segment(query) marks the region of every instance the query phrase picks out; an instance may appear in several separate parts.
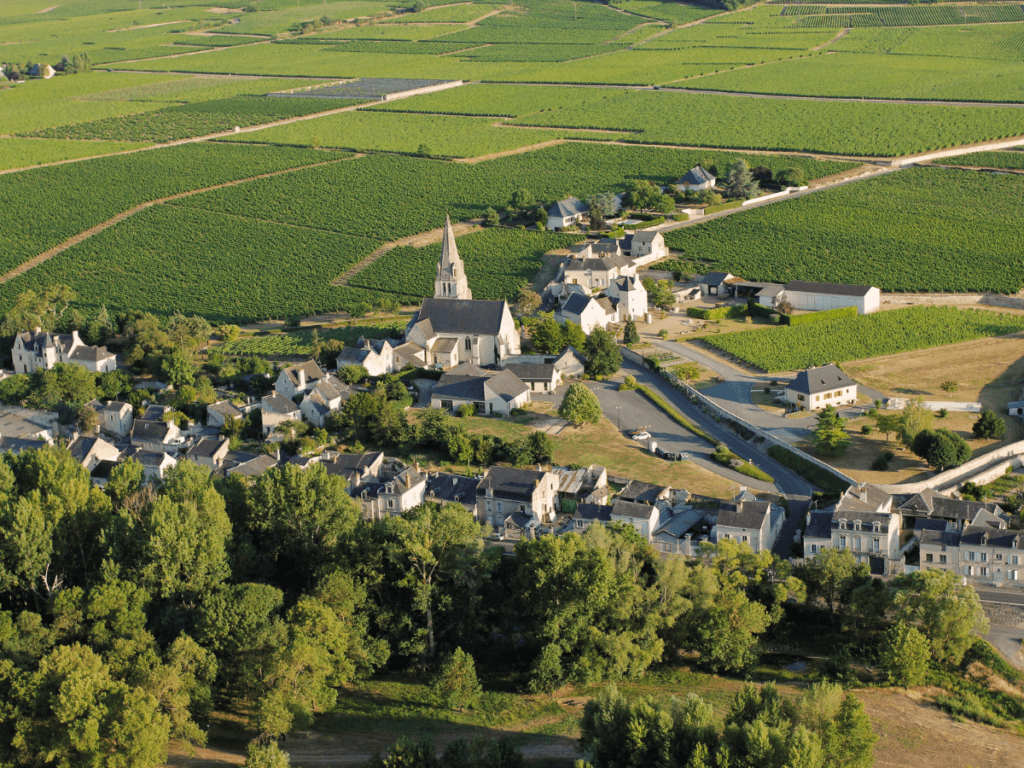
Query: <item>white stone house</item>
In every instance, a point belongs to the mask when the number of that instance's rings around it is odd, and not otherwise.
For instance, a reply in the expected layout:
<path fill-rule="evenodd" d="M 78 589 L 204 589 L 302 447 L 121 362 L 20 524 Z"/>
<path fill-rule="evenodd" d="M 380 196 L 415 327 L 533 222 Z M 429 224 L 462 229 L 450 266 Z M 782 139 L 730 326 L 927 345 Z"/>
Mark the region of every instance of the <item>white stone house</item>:
<path fill-rule="evenodd" d="M 116 356 L 103 347 L 85 345 L 81 340 L 77 330 L 69 334 L 57 334 L 43 331 L 38 327 L 31 331 L 17 334 L 12 349 L 13 366 L 16 373 L 30 374 L 38 370 L 49 370 L 59 363 L 80 365 L 90 371 L 100 373 L 116 370 Z"/>
<path fill-rule="evenodd" d="M 130 433 L 134 420 L 133 407 L 128 403 L 116 401 L 112 401 L 102 406 L 98 411 L 100 429 L 119 438 L 127 437 Z"/>
<path fill-rule="evenodd" d="M 101 461 L 118 461 L 121 455 L 121 451 L 105 440 L 99 437 L 89 437 L 78 435 L 68 446 L 68 450 L 77 462 L 81 464 L 90 474 Z"/>
<path fill-rule="evenodd" d="M 530 392 L 552 393 L 562 384 L 562 374 L 554 364 L 514 363 L 507 363 L 503 368 L 514 375 L 527 386 Z"/>
<path fill-rule="evenodd" d="M 396 370 L 394 348 L 388 340 L 370 340 L 361 337 L 354 347 L 346 347 L 337 358 L 337 365 L 339 369 L 347 365 L 358 365 L 363 366 L 371 377 L 381 377 Z"/>
<path fill-rule="evenodd" d="M 232 403 L 228 400 L 223 400 L 207 406 L 207 426 L 214 427 L 222 427 L 228 418 L 233 418 L 240 421 L 244 418 L 244 413 Z"/>
<path fill-rule="evenodd" d="M 293 399 L 310 391 L 315 385 L 319 381 L 327 375 L 315 361 L 310 360 L 304 363 L 291 366 L 282 370 L 275 383 L 275 391 L 287 398 Z"/>
<path fill-rule="evenodd" d="M 900 532 L 902 521 L 900 513 L 894 510 L 892 496 L 874 485 L 862 484 L 848 489 L 833 510 L 810 514 L 804 540 L 805 557 L 814 557 L 822 548 L 829 547 L 850 550 L 858 563 L 868 564 L 872 575 L 891 575 L 902 573 L 902 558 L 900 554 Z"/>
<path fill-rule="evenodd" d="M 470 363 L 465 363 L 445 373 L 439 380 L 431 394 L 431 407 L 453 411 L 466 404 L 472 405 L 477 414 L 496 414 L 508 415 L 513 409 L 522 407 L 530 401 L 530 388 L 510 371 L 504 370 L 496 372 L 483 370 Z"/>
<path fill-rule="evenodd" d="M 301 410 L 291 399 L 275 392 L 261 398 L 261 413 L 263 436 L 267 437 L 283 422 L 301 420 Z"/>
<path fill-rule="evenodd" d="M 377 496 L 377 502 L 376 519 L 391 516 L 399 515 L 418 506 L 424 502 L 426 491 L 426 478 L 414 467 L 409 467 L 396 474 L 391 478 L 384 480 L 383 485 Z"/>
<path fill-rule="evenodd" d="M 146 451 L 157 452 L 177 453 L 184 443 L 184 439 L 177 424 L 172 421 L 152 421 L 139 419 L 134 421 L 130 435 L 131 445 Z"/>
<path fill-rule="evenodd" d="M 712 531 L 712 538 L 717 542 L 729 539 L 749 545 L 755 553 L 772 550 L 785 519 L 785 514 L 783 508 L 765 501 L 738 501 L 720 504 L 717 521 Z"/>
<path fill-rule="evenodd" d="M 648 294 L 639 277 L 622 277 L 611 282 L 606 291 L 607 296 L 614 299 L 618 299 L 617 311 L 620 320 L 643 318 L 648 309 Z"/>
<path fill-rule="evenodd" d="M 619 322 L 619 313 L 612 300 L 607 297 L 594 298 L 573 293 L 557 312 L 556 319 L 563 324 L 568 321 L 572 321 L 580 326 L 585 334 L 590 335 L 595 328 L 607 329 L 608 324 Z"/>
<path fill-rule="evenodd" d="M 478 517 L 496 528 L 504 524 L 505 519 L 516 512 L 526 515 L 539 523 L 552 522 L 558 510 L 557 493 L 559 485 L 558 475 L 548 472 L 501 467 L 488 468 L 477 489 Z"/>
<path fill-rule="evenodd" d="M 644 266 L 668 257 L 669 251 L 661 232 L 648 230 L 638 230 L 624 239 L 624 248 L 628 253 L 634 267 Z"/>
<path fill-rule="evenodd" d="M 651 541 L 654 533 L 658 526 L 661 514 L 661 510 L 656 505 L 633 502 L 619 499 L 615 499 L 610 509 L 610 521 L 623 523 L 633 526 L 645 540 Z"/>
<path fill-rule="evenodd" d="M 681 178 L 675 183 L 675 187 L 680 191 L 701 191 L 713 189 L 716 183 L 716 177 L 699 165 L 691 169 Z"/>
<path fill-rule="evenodd" d="M 219 437 L 203 437 L 190 447 L 186 454 L 187 460 L 216 471 L 222 467 L 229 453 L 229 439 Z"/>
<path fill-rule="evenodd" d="M 1006 520 L 982 511 L 974 523 L 961 532 L 936 525 L 937 521 L 919 521 L 915 532 L 920 542 L 920 566 L 922 570 L 948 570 L 973 583 L 995 586 L 1021 586 L 1024 582 L 1024 532 L 1007 529 Z"/>
<path fill-rule="evenodd" d="M 585 218 L 589 218 L 589 209 L 586 203 L 573 196 L 554 204 L 548 209 L 547 229 L 557 231 L 578 224 Z"/>
<path fill-rule="evenodd" d="M 300 414 L 310 423 L 317 427 L 324 427 L 328 416 L 341 408 L 343 404 L 353 393 L 350 387 L 335 376 L 329 374 L 316 383 L 312 389 L 307 392 L 300 405 Z"/>
<path fill-rule="evenodd" d="M 830 364 L 801 371 L 785 388 L 785 398 L 788 408 L 801 411 L 806 410 L 817 411 L 829 406 L 838 407 L 856 404 L 858 384 L 834 364 Z"/>
<path fill-rule="evenodd" d="M 622 256 L 607 255 L 599 257 L 570 257 L 563 262 L 556 280 L 566 285 L 579 285 L 586 288 L 595 289 L 605 289 L 615 280 L 622 276 L 635 276 L 637 270 L 630 260 Z"/>
<path fill-rule="evenodd" d="M 142 465 L 144 479 L 150 482 L 162 480 L 171 469 L 177 465 L 177 460 L 171 454 L 161 451 L 150 451 L 142 448 L 134 447 L 124 452 L 124 459 L 132 458 Z"/>

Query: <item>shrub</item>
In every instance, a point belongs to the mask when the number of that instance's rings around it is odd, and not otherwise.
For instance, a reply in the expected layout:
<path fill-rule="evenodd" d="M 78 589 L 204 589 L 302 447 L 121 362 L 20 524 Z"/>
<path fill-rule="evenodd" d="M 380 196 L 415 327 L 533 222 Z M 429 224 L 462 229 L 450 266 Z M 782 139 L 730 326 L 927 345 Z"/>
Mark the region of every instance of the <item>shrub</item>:
<path fill-rule="evenodd" d="M 873 433 L 874 429 L 872 425 L 864 424 L 861 428 L 861 433 L 865 435 L 869 435 Z"/>
<path fill-rule="evenodd" d="M 940 418 L 946 418 L 949 412 L 947 408 L 942 408 L 937 411 L 936 415 Z"/>
<path fill-rule="evenodd" d="M 476 673 L 473 657 L 458 647 L 442 664 L 432 683 L 435 694 L 449 708 L 461 710 L 474 705 L 478 700 L 482 692 Z"/>
<path fill-rule="evenodd" d="M 457 416 L 464 418 L 474 415 L 475 409 L 473 405 L 469 403 L 466 403 L 458 407 L 457 412 Z"/>

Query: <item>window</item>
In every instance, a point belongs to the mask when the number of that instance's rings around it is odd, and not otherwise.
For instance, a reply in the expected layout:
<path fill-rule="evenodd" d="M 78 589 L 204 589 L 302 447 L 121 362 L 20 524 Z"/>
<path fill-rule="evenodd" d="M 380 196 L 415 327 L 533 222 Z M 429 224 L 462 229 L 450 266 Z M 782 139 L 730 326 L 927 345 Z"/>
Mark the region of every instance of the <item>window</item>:
<path fill-rule="evenodd" d="M 945 564 L 947 561 L 947 556 L 943 554 L 939 556 L 939 560 L 940 564 Z"/>
<path fill-rule="evenodd" d="M 471 339 L 468 337 L 466 337 L 465 342 L 465 349 L 467 350 L 471 350 Z"/>
<path fill-rule="evenodd" d="M 818 552 L 818 546 L 812 544 L 810 549 L 812 554 L 817 554 Z"/>
<path fill-rule="evenodd" d="M 1010 557 L 1010 563 L 1014 565 L 1018 565 L 1019 564 L 1019 560 L 1017 555 L 1014 555 Z"/>
<path fill-rule="evenodd" d="M 929 553 L 928 552 L 925 556 L 925 562 L 933 562 L 933 554 Z"/>
<path fill-rule="evenodd" d="M 748 543 L 748 536 L 744 535 L 743 537 L 742 535 L 742 542 L 744 543 Z"/>
<path fill-rule="evenodd" d="M 846 548 L 846 537 L 844 536 L 840 536 L 839 539 L 839 544 L 840 548 Z"/>
<path fill-rule="evenodd" d="M 1018 579 L 1018 574 L 1017 570 L 1007 570 L 1007 579 L 1015 581 Z"/>
<path fill-rule="evenodd" d="M 973 574 L 973 570 L 972 566 L 966 566 L 964 570 L 965 570 L 965 575 L 968 576 L 972 576 Z"/>
<path fill-rule="evenodd" d="M 986 576 L 988 575 L 988 571 L 987 567 L 981 567 L 980 570 L 980 575 L 982 576 Z"/>
<path fill-rule="evenodd" d="M 873 552 L 877 553 L 880 552 L 880 540 L 876 538 L 874 539 L 873 540 Z"/>
<path fill-rule="evenodd" d="M 798 401 L 802 402 L 806 399 L 804 395 L 802 394 L 798 394 L 797 397 Z"/>
<path fill-rule="evenodd" d="M 853 548 L 856 550 L 860 550 L 861 548 L 861 537 L 854 537 L 854 544 Z"/>
<path fill-rule="evenodd" d="M 983 563 L 988 561 L 988 553 L 983 552 L 981 553 L 980 554 L 980 559 Z"/>
<path fill-rule="evenodd" d="M 394 508 L 394 501 L 393 499 L 389 499 L 388 502 L 388 507 L 390 508 Z"/>
<path fill-rule="evenodd" d="M 976 557 L 977 553 L 973 551 L 969 551 L 967 554 L 967 559 L 971 561 L 973 561 L 977 559 Z"/>

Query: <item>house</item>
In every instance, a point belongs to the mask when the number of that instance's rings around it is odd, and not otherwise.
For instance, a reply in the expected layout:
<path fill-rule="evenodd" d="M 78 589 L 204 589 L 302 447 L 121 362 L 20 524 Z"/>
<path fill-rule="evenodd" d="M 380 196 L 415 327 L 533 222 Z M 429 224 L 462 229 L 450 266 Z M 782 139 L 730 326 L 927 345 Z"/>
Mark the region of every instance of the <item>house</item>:
<path fill-rule="evenodd" d="M 159 452 L 177 453 L 184 443 L 184 439 L 176 423 L 172 421 L 138 419 L 134 421 L 130 434 L 130 439 L 132 446 L 148 451 Z"/>
<path fill-rule="evenodd" d="M 829 509 L 822 511 L 811 511 L 807 513 L 803 536 L 803 545 L 804 557 L 808 559 L 812 558 L 822 550 L 832 546 L 832 523 L 835 509 Z"/>
<path fill-rule="evenodd" d="M 562 374 L 553 364 L 517 363 L 510 363 L 503 366 L 503 369 L 510 372 L 526 385 L 531 392 L 552 393 L 562 384 Z"/>
<path fill-rule="evenodd" d="M 426 484 L 424 501 L 441 505 L 454 504 L 459 504 L 475 515 L 477 511 L 477 489 L 480 482 L 479 478 L 469 477 L 446 473 L 431 473 L 426 476 Z"/>
<path fill-rule="evenodd" d="M 557 202 L 548 209 L 547 230 L 558 231 L 577 224 L 582 221 L 585 217 L 589 217 L 589 208 L 587 204 L 574 197 L 570 197 Z"/>
<path fill-rule="evenodd" d="M 255 456 L 229 453 L 225 458 L 223 466 L 226 475 L 240 475 L 250 477 L 256 477 L 279 465 L 279 456 L 266 454 Z"/>
<path fill-rule="evenodd" d="M 944 529 L 935 521 L 918 520 L 915 534 L 920 542 L 920 569 L 925 570 L 949 570 L 968 581 L 993 586 L 1020 586 L 1024 581 L 1024 532 L 1007 529 L 1005 520 L 984 513 L 977 522 L 961 531 Z"/>
<path fill-rule="evenodd" d="M 49 79 L 56 75 L 56 71 L 50 64 L 34 64 L 29 71 L 29 75 L 33 77 L 42 77 L 45 79 Z"/>
<path fill-rule="evenodd" d="M 659 486 L 636 480 L 632 480 L 618 493 L 617 498 L 626 501 L 651 505 L 661 502 L 670 503 L 672 496 L 672 488 L 667 486 Z"/>
<path fill-rule="evenodd" d="M 478 487 L 478 517 L 496 528 L 511 514 L 518 512 L 528 515 L 539 523 L 547 523 L 553 521 L 558 509 L 557 504 L 558 476 L 550 472 L 501 467 L 491 467 L 485 473 Z"/>
<path fill-rule="evenodd" d="M 702 540 L 706 541 L 710 540 L 710 530 L 703 526 L 705 516 L 700 510 L 684 509 L 662 519 L 652 538 L 652 544 L 660 552 L 690 556 L 694 555 L 695 551 L 694 535 L 698 536 L 697 545 Z M 700 535 L 706 529 L 707 533 Z"/>
<path fill-rule="evenodd" d="M 925 489 L 911 497 L 899 506 L 904 528 L 915 529 L 918 521 L 932 520 L 941 522 L 944 530 L 962 531 L 975 524 L 981 513 L 1001 519 L 1005 517 L 1004 510 L 993 502 L 981 502 L 947 497 L 932 489 Z"/>
<path fill-rule="evenodd" d="M 300 413 L 309 423 L 321 428 L 325 426 L 327 417 L 332 413 L 340 409 L 342 405 L 353 393 L 350 387 L 335 376 L 327 374 L 314 385 L 305 395 L 300 406 Z"/>
<path fill-rule="evenodd" d="M 361 485 L 377 477 L 383 464 L 384 458 L 383 452 L 365 452 L 358 454 L 336 454 L 330 461 L 321 461 L 327 474 L 342 476 L 347 480 L 350 489 Z"/>
<path fill-rule="evenodd" d="M 399 515 L 416 507 L 424 502 L 426 491 L 426 478 L 419 472 L 417 467 L 406 467 L 395 474 L 383 479 L 383 487 L 378 490 L 376 508 L 371 507 L 368 519 L 381 519 L 385 516 L 394 516 Z"/>
<path fill-rule="evenodd" d="M 623 256 L 609 253 L 597 255 L 591 252 L 598 244 L 587 244 L 587 251 L 580 251 L 566 259 L 561 266 L 555 281 L 567 285 L 577 285 L 591 289 L 606 289 L 614 279 L 624 276 L 636 276 L 637 270 L 630 260 Z M 617 241 L 609 241 L 617 245 Z"/>
<path fill-rule="evenodd" d="M 627 276 L 613 280 L 606 290 L 607 297 L 618 300 L 617 308 L 620 319 L 623 320 L 643 318 L 648 309 L 648 294 L 640 278 Z"/>
<path fill-rule="evenodd" d="M 590 335 L 595 328 L 607 329 L 608 324 L 619 322 L 619 314 L 616 307 L 618 302 L 606 297 L 595 298 L 572 293 L 556 314 L 556 319 L 563 323 L 571 321 L 579 325 L 585 334 Z"/>
<path fill-rule="evenodd" d="M 365 368 L 370 377 L 381 377 L 396 370 L 395 361 L 395 349 L 388 340 L 371 340 L 360 338 L 354 347 L 346 347 L 337 358 L 337 365 L 339 369 L 347 365 L 359 365 Z"/>
<path fill-rule="evenodd" d="M 866 314 L 879 310 L 881 293 L 878 287 L 801 281 L 793 281 L 783 286 L 766 286 L 758 295 L 759 303 L 774 308 L 783 297 L 795 310 L 810 311 L 819 311 L 849 307 L 855 307 L 859 314 Z"/>
<path fill-rule="evenodd" d="M 220 470 L 228 456 L 230 441 L 226 438 L 203 437 L 190 447 L 186 454 L 186 459 L 212 470 Z"/>
<path fill-rule="evenodd" d="M 725 296 L 732 295 L 733 290 L 730 285 L 729 281 L 736 280 L 735 276 L 726 272 L 713 272 L 699 276 L 696 281 L 698 286 L 701 290 L 702 296 Z"/>
<path fill-rule="evenodd" d="M 113 445 L 99 437 L 88 437 L 79 435 L 68 444 L 68 449 L 75 460 L 91 473 L 101 461 L 108 461 L 117 462 L 121 455 L 121 451 Z"/>
<path fill-rule="evenodd" d="M 518 355 L 509 357 L 499 362 L 499 367 L 506 368 L 512 365 L 552 365 L 561 384 L 567 379 L 583 376 L 585 372 L 586 358 L 571 346 L 567 346 L 558 356 L 533 354 L 534 355 Z"/>
<path fill-rule="evenodd" d="M 1015 415 L 1024 417 L 1024 399 L 1019 401 L 1010 401 L 1008 404 L 1008 411 L 1009 415 Z"/>
<path fill-rule="evenodd" d="M 654 505 L 628 501 L 619 497 L 614 500 L 610 514 L 611 522 L 620 522 L 634 527 L 644 540 L 650 541 L 658 525 L 661 513 L 660 509 Z"/>
<path fill-rule="evenodd" d="M 0 453 L 9 453 L 17 455 L 26 450 L 37 450 L 53 444 L 52 440 L 43 440 L 32 438 L 7 437 L 0 437 Z"/>
<path fill-rule="evenodd" d="M 562 500 L 568 500 L 580 504 L 605 504 L 609 496 L 608 476 L 607 469 L 601 465 L 593 464 L 586 468 L 571 469 L 564 467 L 553 467 L 551 472 L 559 478 L 558 496 Z"/>
<path fill-rule="evenodd" d="M 152 451 L 137 447 L 131 447 L 122 454 L 124 459 L 134 459 L 142 465 L 144 479 L 149 482 L 162 480 L 178 463 L 176 459 L 168 453 L 161 451 Z"/>
<path fill-rule="evenodd" d="M 607 504 L 587 503 L 581 503 L 577 507 L 572 520 L 574 532 L 581 533 L 595 523 L 604 524 L 611 522 L 611 514 L 612 506 Z"/>
<path fill-rule="evenodd" d="M 858 563 L 868 564 L 872 575 L 894 575 L 903 572 L 903 559 L 900 553 L 900 531 L 902 519 L 900 513 L 893 509 L 893 497 L 874 485 L 863 484 L 848 488 L 832 511 L 809 513 L 808 527 L 814 526 L 810 543 L 805 533 L 805 555 L 813 557 L 824 546 L 851 551 Z M 827 541 L 824 536 L 826 524 L 830 534 Z"/>
<path fill-rule="evenodd" d="M 790 409 L 801 411 L 807 410 L 818 411 L 830 405 L 836 407 L 855 404 L 857 400 L 857 383 L 834 364 L 809 368 L 799 373 L 785 388 L 785 401 Z"/>
<path fill-rule="evenodd" d="M 207 426 L 214 427 L 222 427 L 228 418 L 240 421 L 244 418 L 244 413 L 228 400 L 223 400 L 207 406 Z"/>
<path fill-rule="evenodd" d="M 262 427 L 264 438 L 268 436 L 281 424 L 288 421 L 297 421 L 301 419 L 301 412 L 299 407 L 290 399 L 275 392 L 261 398 L 261 409 Z"/>
<path fill-rule="evenodd" d="M 12 357 L 15 373 L 31 374 L 37 370 L 49 370 L 59 363 L 80 365 L 93 372 L 100 373 L 116 370 L 116 356 L 103 347 L 85 345 L 81 340 L 77 330 L 69 334 L 57 334 L 43 331 L 37 326 L 33 331 L 17 333 L 12 350 Z"/>
<path fill-rule="evenodd" d="M 326 374 L 315 361 L 310 360 L 304 363 L 291 366 L 282 370 L 275 383 L 275 391 L 287 399 L 294 399 L 300 395 L 304 395 L 314 387 L 317 382 L 324 378 Z"/>
<path fill-rule="evenodd" d="M 755 553 L 772 550 L 785 519 L 785 513 L 782 507 L 766 501 L 736 501 L 720 503 L 717 521 L 712 532 L 712 538 L 717 542 L 728 539 L 748 544 Z"/>
<path fill-rule="evenodd" d="M 539 535 L 538 530 L 538 523 L 528 515 L 520 512 L 516 512 L 506 517 L 500 531 L 501 538 L 508 540 L 517 541 L 523 538 L 534 539 Z"/>
<path fill-rule="evenodd" d="M 688 191 L 686 190 L 699 191 L 710 190 L 714 188 L 716 183 L 716 177 L 699 165 L 691 169 L 681 178 L 675 183 L 675 187 L 680 191 Z"/>
<path fill-rule="evenodd" d="M 471 363 L 465 363 L 444 373 L 431 393 L 431 407 L 453 411 L 466 404 L 472 405 L 477 414 L 497 414 L 509 415 L 513 409 L 522 407 L 530 401 L 530 388 L 508 370 L 493 372 L 484 370 Z"/>
<path fill-rule="evenodd" d="M 111 401 L 97 408 L 99 419 L 99 426 L 101 430 L 119 438 L 125 438 L 130 434 L 134 419 L 133 407 L 128 403 L 116 401 Z"/>
<path fill-rule="evenodd" d="M 668 257 L 669 251 L 661 232 L 649 230 L 637 230 L 623 239 L 623 250 L 630 256 L 631 264 L 634 268 L 647 265 Z"/>
<path fill-rule="evenodd" d="M 16 438 L 36 440 L 42 440 L 51 444 L 58 431 L 58 417 L 56 413 L 33 409 L 10 406 L 0 406 L 0 436 L 8 438 Z"/>

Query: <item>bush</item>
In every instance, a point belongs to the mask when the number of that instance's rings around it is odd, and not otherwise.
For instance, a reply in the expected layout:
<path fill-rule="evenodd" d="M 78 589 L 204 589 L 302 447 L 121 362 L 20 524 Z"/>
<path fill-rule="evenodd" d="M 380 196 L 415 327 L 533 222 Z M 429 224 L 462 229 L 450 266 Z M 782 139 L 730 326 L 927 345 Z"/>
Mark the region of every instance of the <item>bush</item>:
<path fill-rule="evenodd" d="M 457 412 L 457 416 L 464 418 L 474 415 L 475 409 L 473 405 L 469 403 L 466 403 L 458 407 Z"/>
<path fill-rule="evenodd" d="M 747 312 L 747 306 L 742 304 L 737 304 L 709 309 L 705 309 L 697 307 L 691 307 L 687 308 L 687 314 L 688 316 L 706 320 L 718 320 L 728 318 L 736 318 L 744 316 Z"/>
<path fill-rule="evenodd" d="M 635 376 L 631 375 L 627 375 L 622 383 L 619 387 L 619 391 L 626 391 L 633 390 L 637 388 L 637 381 Z"/>
<path fill-rule="evenodd" d="M 874 471 L 888 471 L 889 464 L 895 455 L 891 450 L 883 450 L 876 456 L 871 465 L 871 469 Z"/>
<path fill-rule="evenodd" d="M 827 493 L 841 494 L 849 487 L 849 483 L 843 480 L 827 470 L 801 457 L 788 449 L 781 446 L 773 446 L 767 450 L 769 456 L 783 465 L 795 472 Z"/>
<path fill-rule="evenodd" d="M 872 425 L 864 424 L 861 428 L 861 433 L 864 435 L 869 435 L 873 433 L 874 429 Z"/>
<path fill-rule="evenodd" d="M 946 418 L 949 412 L 947 408 L 942 408 L 937 411 L 936 415 L 940 418 Z"/>

